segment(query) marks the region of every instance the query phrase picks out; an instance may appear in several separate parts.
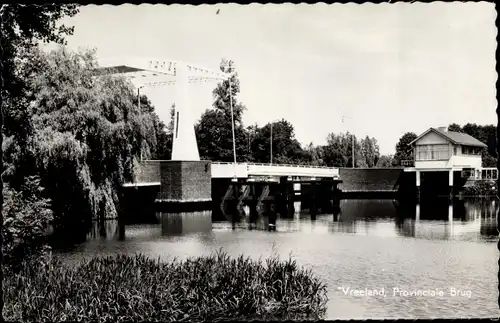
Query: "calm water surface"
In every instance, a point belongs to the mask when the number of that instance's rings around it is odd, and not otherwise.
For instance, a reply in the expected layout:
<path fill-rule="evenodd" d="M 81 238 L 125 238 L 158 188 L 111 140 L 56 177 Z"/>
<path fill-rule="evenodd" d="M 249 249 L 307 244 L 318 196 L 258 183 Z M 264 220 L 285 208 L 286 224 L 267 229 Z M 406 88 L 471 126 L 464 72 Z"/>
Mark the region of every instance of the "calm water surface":
<path fill-rule="evenodd" d="M 392 200 L 342 200 L 341 213 L 336 216 L 329 214 L 319 215 L 313 221 L 307 212 L 298 211 L 291 219 L 278 219 L 275 232 L 267 232 L 266 218 L 260 217 L 251 228 L 245 217 L 237 221 L 212 221 L 211 212 L 177 214 L 157 213 L 158 224 L 122 225 L 115 221 L 108 221 L 102 226 L 96 225 L 89 234 L 86 242 L 56 253 L 66 262 L 71 264 L 96 255 L 130 254 L 141 253 L 166 260 L 211 254 L 221 248 L 233 256 L 246 255 L 255 259 L 268 257 L 274 252 L 284 258 L 292 255 L 300 265 L 309 268 L 327 284 L 329 300 L 327 319 L 394 318 L 459 318 L 499 316 L 497 279 L 498 259 L 496 219 L 498 211 L 497 200 L 476 200 L 433 202 L 420 205 L 402 205 Z M 348 290 L 385 289 L 385 296 L 356 296 L 343 293 Z M 445 295 L 429 296 L 403 295 L 408 291 L 440 290 Z M 460 291 L 457 296 L 450 293 L 452 288 Z M 394 288 L 398 288 L 403 293 L 394 295 Z"/>

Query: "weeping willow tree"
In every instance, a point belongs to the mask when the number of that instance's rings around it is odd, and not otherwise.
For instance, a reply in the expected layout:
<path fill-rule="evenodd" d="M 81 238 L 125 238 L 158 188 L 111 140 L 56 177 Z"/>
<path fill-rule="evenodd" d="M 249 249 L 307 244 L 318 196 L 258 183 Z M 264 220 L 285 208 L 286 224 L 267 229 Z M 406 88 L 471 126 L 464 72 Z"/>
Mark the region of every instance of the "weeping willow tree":
<path fill-rule="evenodd" d="M 20 50 L 24 48 L 31 48 L 39 41 L 65 44 L 64 36 L 73 34 L 73 28 L 62 24 L 55 24 L 60 19 L 66 16 L 71 17 L 77 14 L 79 5 L 73 4 L 54 4 L 31 5 L 21 4 L 2 4 L 0 10 L 1 44 L 0 49 L 2 58 L 0 62 L 1 82 L 0 93 L 1 98 L 0 107 L 0 169 L 2 173 L 4 168 L 3 157 L 3 140 L 4 112 L 13 102 L 18 101 L 24 96 L 23 90 L 24 86 L 22 78 L 18 77 L 16 59 Z M 0 320 L 3 320 L 3 267 L 4 261 L 3 252 L 5 244 L 4 239 L 5 226 L 4 221 L 10 218 L 4 218 L 4 210 L 7 215 L 9 209 L 4 209 L 4 187 L 4 181 L 0 175 L 0 193 L 1 197 L 0 210 L 0 262 Z"/>
<path fill-rule="evenodd" d="M 130 179 L 137 168 L 140 156 L 147 158 L 156 153 L 159 138 L 164 138 L 164 127 L 148 101 L 148 105 L 139 111 L 133 85 L 123 78 L 114 76 L 97 76 L 95 72 L 97 65 L 93 51 L 70 52 L 63 47 L 47 54 L 36 47 L 25 51 L 19 55 L 18 66 L 27 88 L 23 97 L 12 104 L 5 110 L 4 144 L 4 179 L 12 190 L 21 191 L 28 178 L 38 178 L 44 198 L 50 199 L 55 228 L 87 224 L 95 217 L 113 217 L 117 215 L 119 200 L 119 188 L 125 181 Z"/>

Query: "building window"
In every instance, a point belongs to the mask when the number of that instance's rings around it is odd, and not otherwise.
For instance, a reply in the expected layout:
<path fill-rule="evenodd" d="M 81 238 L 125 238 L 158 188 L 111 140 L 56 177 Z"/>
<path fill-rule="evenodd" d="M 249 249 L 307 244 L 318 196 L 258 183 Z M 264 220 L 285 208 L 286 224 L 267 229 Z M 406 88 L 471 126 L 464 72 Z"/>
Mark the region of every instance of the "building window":
<path fill-rule="evenodd" d="M 453 155 L 457 155 L 457 147 L 453 147 Z"/>
<path fill-rule="evenodd" d="M 437 144 L 435 145 L 422 145 L 416 146 L 416 161 L 442 160 L 448 160 L 450 157 L 449 144 Z"/>
<path fill-rule="evenodd" d="M 476 147 L 462 146 L 462 154 L 465 155 L 481 155 L 482 151 L 482 149 L 478 147 Z"/>

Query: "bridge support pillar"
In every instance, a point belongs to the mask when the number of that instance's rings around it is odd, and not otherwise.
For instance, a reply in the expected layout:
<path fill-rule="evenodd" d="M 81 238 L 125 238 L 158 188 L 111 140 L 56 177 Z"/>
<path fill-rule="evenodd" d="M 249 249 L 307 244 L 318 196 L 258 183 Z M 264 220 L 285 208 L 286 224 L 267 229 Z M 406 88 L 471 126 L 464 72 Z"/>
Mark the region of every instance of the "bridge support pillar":
<path fill-rule="evenodd" d="M 250 200 L 248 203 L 250 211 L 249 218 L 249 222 L 254 225 L 256 224 L 259 214 L 257 209 L 258 199 L 257 195 L 256 184 L 252 183 L 250 187 Z"/>
<path fill-rule="evenodd" d="M 421 192 L 420 188 L 421 180 L 421 172 L 418 170 L 416 170 L 416 195 L 417 201 L 420 201 Z"/>
<path fill-rule="evenodd" d="M 311 219 L 314 220 L 316 219 L 316 212 L 317 214 L 316 203 L 317 198 L 316 196 L 317 192 L 315 180 L 312 180 L 311 182 L 310 195 L 310 211 Z"/>
<path fill-rule="evenodd" d="M 156 201 L 163 205 L 173 205 L 188 209 L 192 206 L 198 208 L 205 204 L 210 204 L 212 200 L 211 191 L 211 165 L 210 161 L 160 161 L 160 191 Z"/>
<path fill-rule="evenodd" d="M 453 170 L 449 170 L 449 198 L 452 199 L 453 199 L 453 187 L 454 183 L 453 182 L 454 178 L 454 174 Z"/>
<path fill-rule="evenodd" d="M 301 193 L 301 184 L 299 183 L 294 183 L 293 185 L 294 195 L 300 195 Z M 296 178 L 296 180 L 300 180 L 300 178 Z"/>
<path fill-rule="evenodd" d="M 450 201 L 448 208 L 448 221 L 451 225 L 453 222 L 453 203 Z"/>
<path fill-rule="evenodd" d="M 278 213 L 282 216 L 284 217 L 289 215 L 290 214 L 288 205 L 289 193 L 289 178 L 282 176 L 280 178 L 280 183 L 278 187 L 278 190 L 275 194 L 276 198 L 275 201 Z"/>
<path fill-rule="evenodd" d="M 287 186 L 287 206 L 288 216 L 292 217 L 295 212 L 294 204 L 295 198 L 294 182 L 289 182 Z"/>

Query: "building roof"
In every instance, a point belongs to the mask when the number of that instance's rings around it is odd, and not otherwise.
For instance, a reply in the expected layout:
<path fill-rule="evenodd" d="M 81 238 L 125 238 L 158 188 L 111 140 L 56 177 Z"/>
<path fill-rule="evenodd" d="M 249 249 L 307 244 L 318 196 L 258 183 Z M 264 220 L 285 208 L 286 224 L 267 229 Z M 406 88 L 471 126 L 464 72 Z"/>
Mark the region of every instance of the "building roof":
<path fill-rule="evenodd" d="M 478 147 L 487 147 L 487 145 L 473 137 L 465 133 L 456 132 L 450 131 L 446 131 L 439 129 L 434 128 L 430 128 L 410 143 L 409 145 L 413 145 L 417 141 L 428 133 L 432 131 L 445 138 L 455 144 Z"/>

